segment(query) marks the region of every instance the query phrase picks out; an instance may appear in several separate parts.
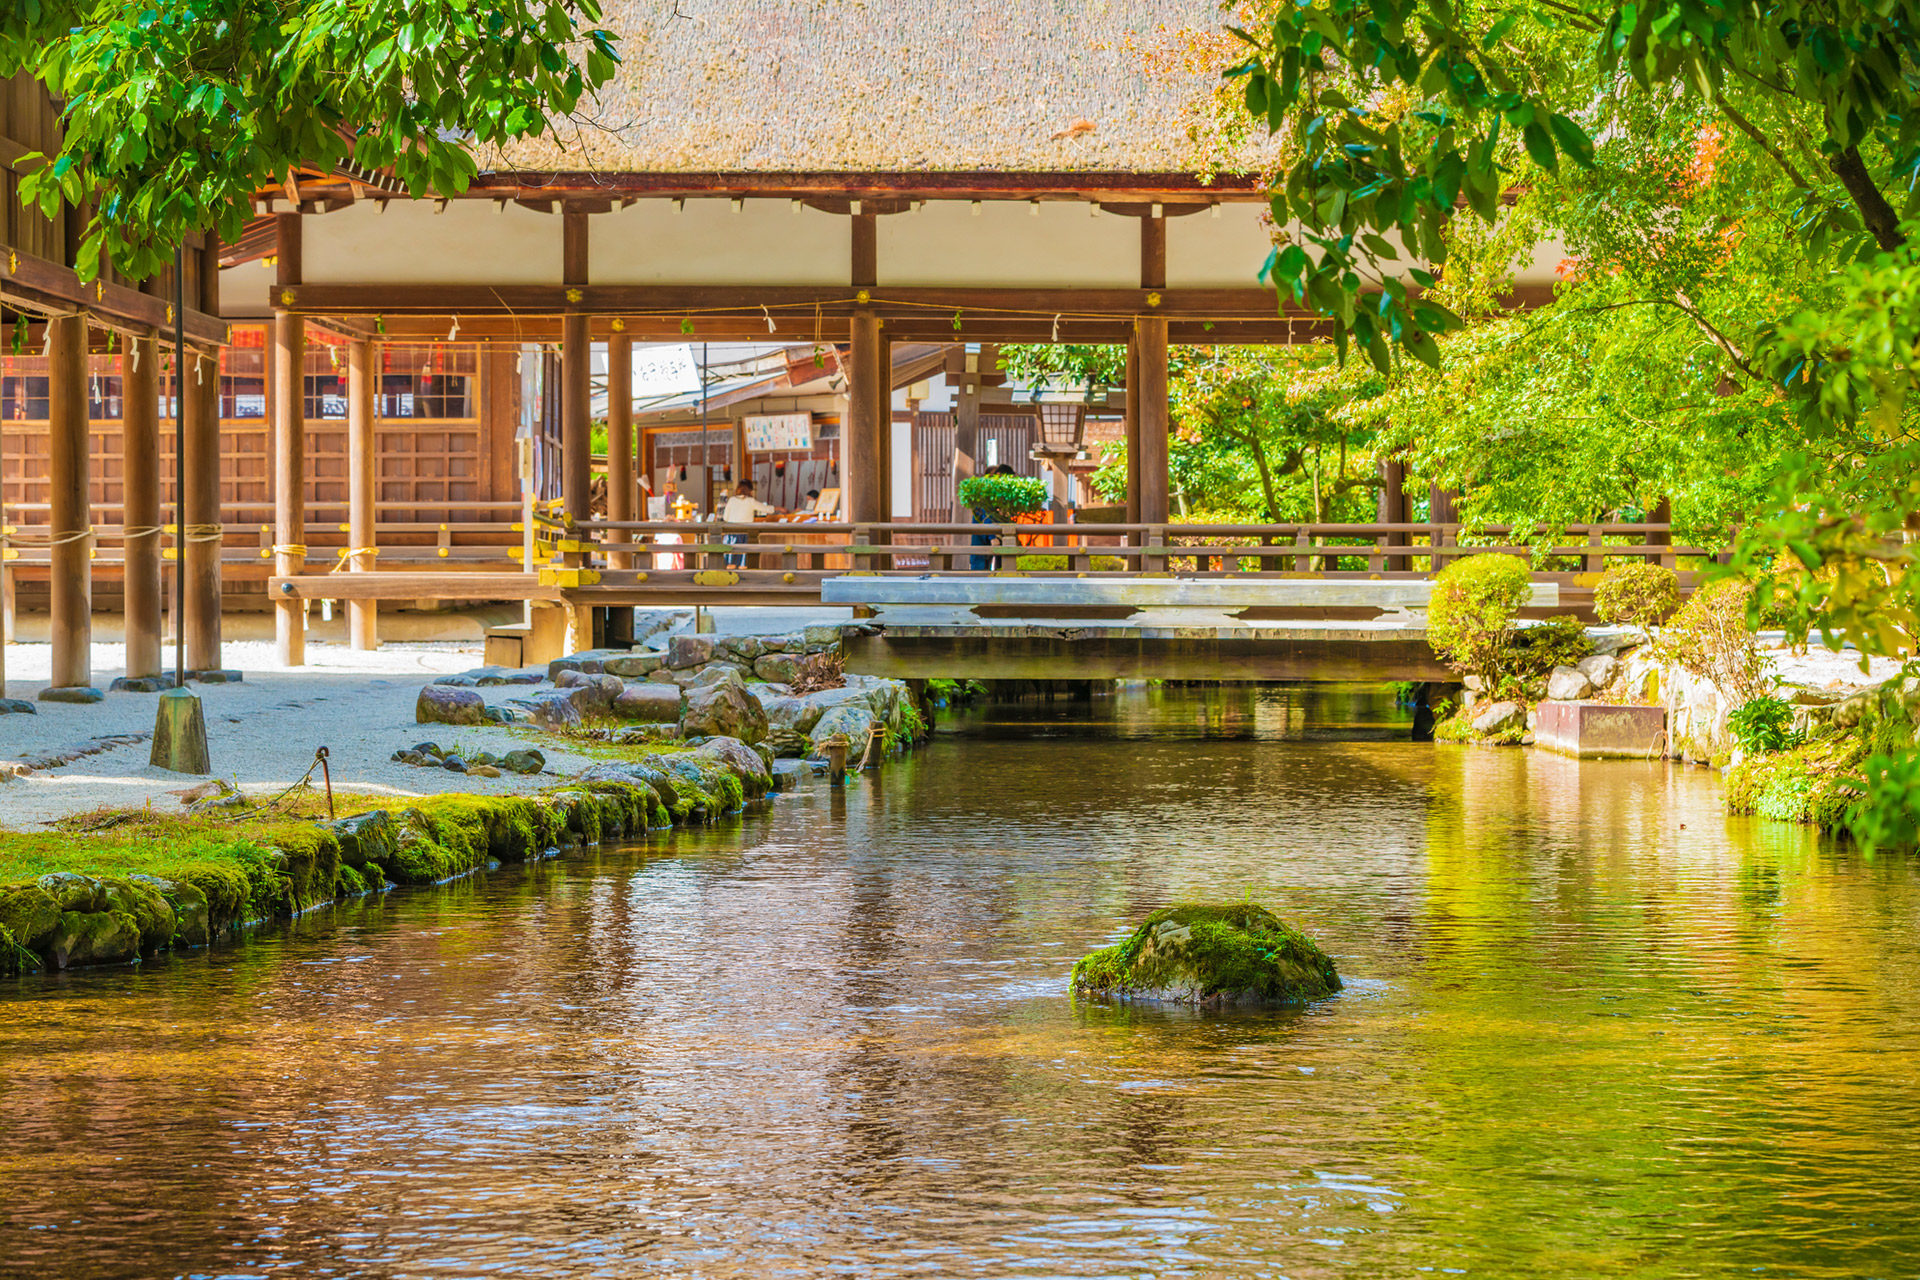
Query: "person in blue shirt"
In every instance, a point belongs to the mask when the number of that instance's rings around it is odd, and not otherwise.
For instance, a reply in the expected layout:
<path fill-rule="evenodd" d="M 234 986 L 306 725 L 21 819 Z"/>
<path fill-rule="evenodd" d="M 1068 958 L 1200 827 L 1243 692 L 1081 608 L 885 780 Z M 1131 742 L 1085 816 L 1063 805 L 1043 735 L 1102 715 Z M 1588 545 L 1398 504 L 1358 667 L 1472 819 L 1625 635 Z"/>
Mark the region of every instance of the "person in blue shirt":
<path fill-rule="evenodd" d="M 969 556 L 970 569 L 977 571 L 984 571 L 992 568 L 995 558 L 982 555 Z M 989 546 L 994 544 L 996 536 L 982 533 L 976 533 L 971 536 L 971 546 Z M 1016 474 L 1009 464 L 998 464 L 988 468 L 982 475 L 1012 475 Z M 972 508 L 973 523 L 994 523 L 991 514 L 983 508 Z"/>

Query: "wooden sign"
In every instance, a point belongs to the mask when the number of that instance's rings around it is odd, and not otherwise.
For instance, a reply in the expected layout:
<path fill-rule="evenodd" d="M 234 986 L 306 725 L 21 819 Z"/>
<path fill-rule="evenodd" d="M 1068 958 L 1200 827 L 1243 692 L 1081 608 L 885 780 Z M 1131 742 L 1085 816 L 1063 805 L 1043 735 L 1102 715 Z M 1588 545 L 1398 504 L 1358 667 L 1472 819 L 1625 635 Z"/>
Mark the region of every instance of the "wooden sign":
<path fill-rule="evenodd" d="M 780 450 L 807 450 L 812 449 L 811 414 L 803 412 L 775 415 L 749 415 L 742 420 L 748 452 L 764 452 Z"/>

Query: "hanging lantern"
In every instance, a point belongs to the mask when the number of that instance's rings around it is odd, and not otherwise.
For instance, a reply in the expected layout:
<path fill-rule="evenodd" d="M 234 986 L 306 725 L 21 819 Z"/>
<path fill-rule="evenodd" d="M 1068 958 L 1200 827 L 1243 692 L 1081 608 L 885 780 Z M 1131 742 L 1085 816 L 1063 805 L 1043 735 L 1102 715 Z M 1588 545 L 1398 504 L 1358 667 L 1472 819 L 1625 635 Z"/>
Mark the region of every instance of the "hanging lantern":
<path fill-rule="evenodd" d="M 678 478 L 681 482 L 685 482 L 688 477 L 688 471 L 687 467 L 683 462 L 679 469 Z"/>
<path fill-rule="evenodd" d="M 774 472 L 776 476 L 785 476 L 787 464 L 785 459 L 775 461 L 774 468 Z"/>
<path fill-rule="evenodd" d="M 723 480 L 730 483 L 733 479 L 732 474 L 732 469 L 730 464 L 723 468 Z"/>

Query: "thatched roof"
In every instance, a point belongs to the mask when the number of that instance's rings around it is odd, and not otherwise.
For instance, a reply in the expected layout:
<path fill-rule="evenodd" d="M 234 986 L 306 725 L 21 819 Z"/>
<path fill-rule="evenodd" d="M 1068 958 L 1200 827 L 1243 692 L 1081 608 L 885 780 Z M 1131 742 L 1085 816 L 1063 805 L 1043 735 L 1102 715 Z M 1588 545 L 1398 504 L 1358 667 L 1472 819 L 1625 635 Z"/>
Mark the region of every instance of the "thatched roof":
<path fill-rule="evenodd" d="M 585 123 L 564 123 L 560 135 L 484 160 L 504 167 L 621 172 L 880 170 L 1178 171 L 1206 163 L 1189 133 L 1193 110 L 1219 82 L 1207 58 L 1165 56 L 1188 32 L 1218 33 L 1223 18 L 1214 0 L 608 0 L 605 25 L 621 34 L 623 66 Z"/>

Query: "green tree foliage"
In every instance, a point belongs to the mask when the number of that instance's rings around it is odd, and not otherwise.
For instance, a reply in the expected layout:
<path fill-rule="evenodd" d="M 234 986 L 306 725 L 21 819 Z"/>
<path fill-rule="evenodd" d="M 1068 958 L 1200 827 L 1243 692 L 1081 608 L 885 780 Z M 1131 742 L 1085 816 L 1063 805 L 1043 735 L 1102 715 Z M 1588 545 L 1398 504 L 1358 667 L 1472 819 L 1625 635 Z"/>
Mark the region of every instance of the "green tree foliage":
<path fill-rule="evenodd" d="M 1429 605 L 1427 636 L 1432 647 L 1458 672 L 1480 678 L 1489 690 L 1497 687 L 1511 660 L 1514 622 L 1520 607 L 1531 597 L 1530 566 L 1516 557 L 1494 553 L 1457 558 L 1437 576 Z"/>
<path fill-rule="evenodd" d="M 63 109 L 64 145 L 22 181 L 22 198 L 51 212 L 62 200 L 91 212 L 77 267 L 90 278 L 107 262 L 134 278 L 154 273 L 187 233 L 212 228 L 229 240 L 241 234 L 256 190 L 277 185 L 295 167 L 389 169 L 412 195 L 458 195 L 477 173 L 473 149 L 540 134 L 613 75 L 617 59 L 611 34 L 595 28 L 599 0 L 147 0 L 13 0 L 0 30 L 0 78 L 24 70 L 42 81 Z"/>

